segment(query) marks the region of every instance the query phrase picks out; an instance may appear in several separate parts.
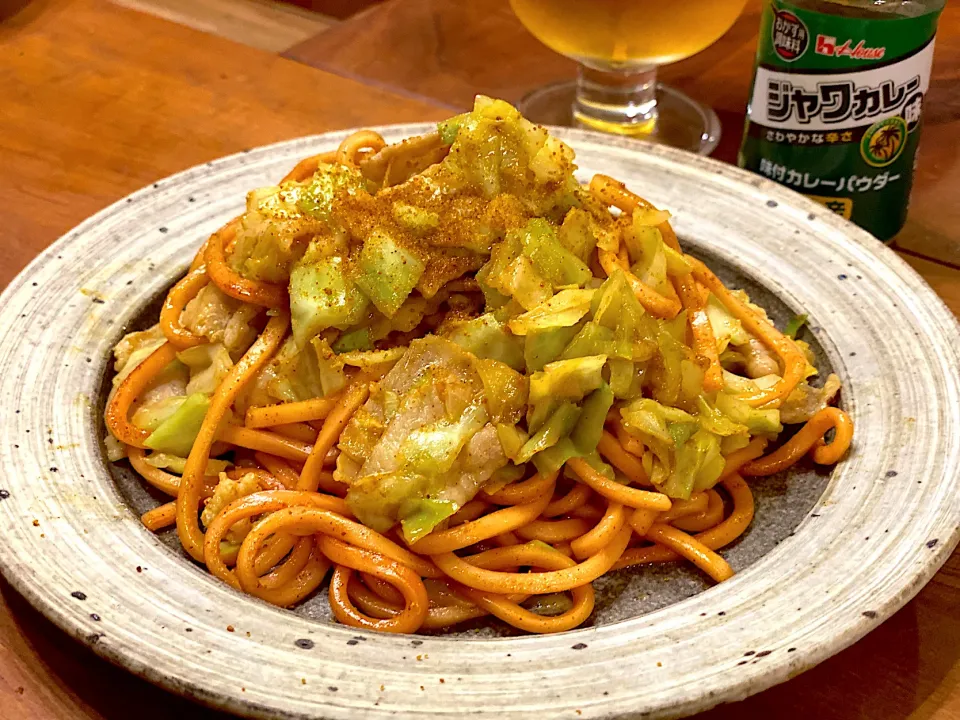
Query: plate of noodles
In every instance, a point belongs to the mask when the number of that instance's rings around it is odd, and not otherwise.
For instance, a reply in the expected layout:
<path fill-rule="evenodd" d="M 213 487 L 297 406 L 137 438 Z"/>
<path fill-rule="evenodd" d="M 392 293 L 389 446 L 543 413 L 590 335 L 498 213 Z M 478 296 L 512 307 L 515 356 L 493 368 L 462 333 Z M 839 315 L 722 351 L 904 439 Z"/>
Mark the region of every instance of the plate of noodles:
<path fill-rule="evenodd" d="M 747 696 L 797 674 L 853 643 L 911 598 L 950 555 L 960 526 L 960 332 L 953 315 L 913 271 L 872 237 L 793 192 L 735 168 L 684 153 L 585 132 L 535 127 L 502 101 L 479 97 L 473 110 L 440 123 L 339 132 L 259 148 L 185 171 L 115 203 L 59 240 L 16 278 L 0 299 L 4 404 L 0 416 L 5 475 L 0 482 L 0 568 L 11 583 L 55 623 L 108 659 L 166 688 L 216 707 L 256 718 L 676 717 Z"/>

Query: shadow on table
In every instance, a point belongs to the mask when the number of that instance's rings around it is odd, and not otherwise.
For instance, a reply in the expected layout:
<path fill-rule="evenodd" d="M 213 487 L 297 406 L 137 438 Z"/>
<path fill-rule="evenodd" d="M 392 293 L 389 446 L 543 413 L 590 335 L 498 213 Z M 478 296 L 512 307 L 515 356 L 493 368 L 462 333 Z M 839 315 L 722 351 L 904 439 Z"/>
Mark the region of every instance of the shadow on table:
<path fill-rule="evenodd" d="M 25 695 L 23 704 L 28 708 L 41 708 L 48 712 L 37 717 L 62 718 L 96 717 L 105 720 L 129 720 L 132 712 L 138 720 L 227 720 L 231 716 L 203 708 L 167 692 L 97 657 L 89 650 L 71 639 L 33 608 L 4 580 L 0 577 L 0 647 L 7 646 L 18 660 L 18 665 L 25 668 L 40 667 L 48 675 L 42 687 L 24 688 L 23 693 L 40 692 L 45 696 L 38 702 Z M 9 618 L 3 618 L 2 609 L 4 602 L 9 610 Z"/>
<path fill-rule="evenodd" d="M 697 716 L 697 720 L 742 720 L 746 718 L 776 718 L 780 720 L 831 718 L 883 720 L 929 720 L 945 698 L 936 692 L 960 657 L 960 626 L 950 621 L 954 611 L 954 590 L 934 581 L 912 602 L 854 646 L 795 679 L 739 703 L 723 706 Z M 131 707 L 137 707 L 137 720 L 228 720 L 225 714 L 204 709 L 160 689 L 99 658 L 55 627 L 0 578 L 0 648 L 6 646 L 19 660 L 19 667 L 39 667 L 48 677 L 44 686 L 24 691 L 42 691 L 47 696 L 39 707 L 75 710 L 57 717 L 76 717 L 85 712 L 105 720 L 129 720 Z M 10 613 L 6 618 L 2 612 L 4 601 Z"/>

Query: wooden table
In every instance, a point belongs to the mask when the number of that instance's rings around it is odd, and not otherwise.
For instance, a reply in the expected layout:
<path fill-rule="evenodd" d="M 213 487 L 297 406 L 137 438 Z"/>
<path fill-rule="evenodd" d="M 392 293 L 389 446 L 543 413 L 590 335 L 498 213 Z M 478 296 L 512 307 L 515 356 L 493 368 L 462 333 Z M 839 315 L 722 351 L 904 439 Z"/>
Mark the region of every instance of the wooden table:
<path fill-rule="evenodd" d="M 515 99 L 534 86 L 569 75 L 572 67 L 526 37 L 501 0 L 392 0 L 297 48 L 286 60 L 94 0 L 36 0 L 0 24 L 0 204 L 4 211 L 3 242 L 0 246 L 0 285 L 6 284 L 35 254 L 79 221 L 125 194 L 172 172 L 251 146 L 335 128 L 397 121 L 434 120 L 467 103 L 477 90 Z M 704 714 L 702 718 L 890 718 L 960 720 L 960 554 L 956 554 L 917 598 L 859 643 L 798 678 L 745 701 Z M 169 695 L 104 662 L 64 635 L 0 580 L 0 719 L 57 720 L 195 718 L 224 717 Z M 910 222 L 899 238 L 903 255 L 960 315 L 960 167 L 953 144 L 960 119 L 959 12 L 949 8 L 943 22 Z M 757 22 L 754 5 L 717 46 L 664 72 L 665 78 L 717 108 L 727 134 L 717 157 L 731 159 L 742 118 Z M 26 0 L 0 0 L 0 14 Z"/>

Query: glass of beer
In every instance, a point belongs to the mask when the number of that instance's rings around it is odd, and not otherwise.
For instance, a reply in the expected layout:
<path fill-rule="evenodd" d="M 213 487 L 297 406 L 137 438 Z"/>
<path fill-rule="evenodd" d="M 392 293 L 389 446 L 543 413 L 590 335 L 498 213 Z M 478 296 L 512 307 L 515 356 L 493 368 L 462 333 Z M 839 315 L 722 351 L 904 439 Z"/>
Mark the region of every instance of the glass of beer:
<path fill-rule="evenodd" d="M 578 126 L 657 142 L 709 155 L 719 141 L 720 125 L 715 112 L 680 92 L 656 81 L 656 66 L 681 60 L 702 51 L 722 36 L 733 24 L 743 8 L 746 0 L 685 0 L 675 3 L 658 0 L 510 0 L 513 10 L 529 31 L 546 46 L 580 63 L 577 81 L 547 86 L 526 96 L 519 107 L 530 120 L 545 124 Z"/>

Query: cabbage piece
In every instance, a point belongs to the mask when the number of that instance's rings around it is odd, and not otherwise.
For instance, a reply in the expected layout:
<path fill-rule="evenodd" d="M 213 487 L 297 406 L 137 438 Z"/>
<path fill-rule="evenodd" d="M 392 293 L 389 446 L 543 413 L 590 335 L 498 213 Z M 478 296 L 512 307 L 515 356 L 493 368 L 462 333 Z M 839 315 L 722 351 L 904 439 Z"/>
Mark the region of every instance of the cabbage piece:
<path fill-rule="evenodd" d="M 621 399 L 632 399 L 642 394 L 642 388 L 643 372 L 637 372 L 636 363 L 622 358 L 612 357 L 608 361 L 610 387 L 616 398 Z"/>
<path fill-rule="evenodd" d="M 509 463 L 497 470 L 483 486 L 483 492 L 491 494 L 498 492 L 509 484 L 515 482 L 522 480 L 526 474 L 525 466 L 519 466 Z"/>
<path fill-rule="evenodd" d="M 638 306 L 640 315 L 644 312 L 627 282 L 626 277 L 622 271 L 617 270 L 607 278 L 593 296 L 592 301 L 591 313 L 594 322 L 610 329 L 615 329 L 620 321 L 621 315 L 625 312 L 634 312 Z M 636 301 L 636 307 L 632 303 Z"/>
<path fill-rule="evenodd" d="M 531 309 L 549 298 L 553 292 L 552 286 L 537 270 L 530 258 L 522 254 L 523 247 L 518 232 L 509 232 L 503 240 L 492 247 L 490 260 L 486 263 L 477 276 L 488 302 L 495 306 L 500 306 L 504 302 L 493 293 L 508 297 L 512 297 L 526 309 Z M 489 286 L 489 291 L 483 288 Z"/>
<path fill-rule="evenodd" d="M 210 400 L 204 393 L 195 393 L 188 396 L 173 413 L 158 426 L 144 442 L 147 447 L 154 450 L 184 457 L 188 456 L 210 405 Z"/>
<path fill-rule="evenodd" d="M 654 227 L 643 226 L 635 227 L 628 228 L 624 235 L 625 242 L 634 262 L 630 269 L 634 275 L 647 285 L 662 293 L 668 281 L 667 276 L 667 265 L 665 248 L 660 231 Z"/>
<path fill-rule="evenodd" d="M 569 460 L 582 455 L 574 443 L 568 436 L 561 439 L 554 445 L 536 453 L 531 459 L 538 472 L 542 475 L 547 475 L 557 471 Z"/>
<path fill-rule="evenodd" d="M 748 342 L 750 338 L 749 334 L 744 330 L 740 321 L 732 315 L 722 303 L 711 293 L 704 308 L 713 333 L 717 343 L 719 352 L 723 352 L 729 344 L 742 345 Z"/>
<path fill-rule="evenodd" d="M 515 462 L 523 445 L 529 440 L 528 434 L 515 425 L 499 423 L 495 426 L 499 442 L 506 457 Z"/>
<path fill-rule="evenodd" d="M 477 95 L 474 102 L 473 115 L 488 119 L 500 121 L 504 120 L 517 121 L 523 119 L 519 111 L 514 107 L 504 100 L 482 95 Z"/>
<path fill-rule="evenodd" d="M 450 146 L 456 139 L 460 125 L 469 113 L 463 113 L 438 123 L 437 127 L 443 143 Z"/>
<path fill-rule="evenodd" d="M 482 360 L 487 358 L 499 361 L 518 371 L 524 369 L 524 352 L 519 340 L 507 331 L 505 325 L 493 313 L 487 313 L 477 318 L 447 325 L 442 335 Z"/>
<path fill-rule="evenodd" d="M 188 371 L 185 365 L 178 360 L 174 360 L 165 367 L 153 380 L 145 391 L 137 398 L 131 418 L 133 424 L 143 429 L 154 430 L 179 407 L 178 403 L 186 394 Z"/>
<path fill-rule="evenodd" d="M 532 330 L 559 327 L 568 327 L 577 323 L 590 311 L 590 307 L 595 291 L 586 289 L 567 289 L 561 291 L 545 302 L 509 321 L 508 326 L 515 335 L 525 335 Z"/>
<path fill-rule="evenodd" d="M 582 455 L 586 455 L 595 451 L 602 434 L 607 415 L 614 401 L 614 396 L 612 390 L 605 382 L 599 388 L 586 397 L 581 406 L 581 413 L 576 426 L 571 433 L 571 439 L 578 452 Z"/>
<path fill-rule="evenodd" d="M 332 349 L 327 341 L 319 338 L 312 338 L 311 343 L 314 353 L 302 359 L 303 363 L 301 373 L 308 373 L 312 371 L 312 360 L 316 359 L 316 373 L 320 383 L 321 396 L 328 396 L 341 390 L 346 384 L 346 376 L 343 370 L 343 366 L 349 353 L 343 353 L 338 356 Z M 302 392 L 310 392 L 308 388 Z"/>
<path fill-rule="evenodd" d="M 349 485 L 358 474 L 363 461 L 373 451 L 386 429 L 387 424 L 394 413 L 389 413 L 382 402 L 383 398 L 375 395 L 375 400 L 367 403 L 356 411 L 340 436 L 338 443 L 340 451 L 337 469 L 334 474 L 336 479 Z M 356 466 L 348 468 L 341 467 L 342 462 L 351 457 Z M 339 477 L 338 473 L 347 472 L 350 477 Z"/>
<path fill-rule="evenodd" d="M 581 411 L 576 405 L 568 401 L 564 401 L 554 410 L 550 416 L 534 434 L 529 439 L 518 452 L 514 462 L 519 464 L 528 461 L 538 453 L 557 444 L 560 440 L 568 437 L 579 419 Z"/>
<path fill-rule="evenodd" d="M 661 487 L 661 491 L 673 498 L 688 499 L 694 490 L 700 491 L 713 487 L 723 470 L 725 461 L 720 452 L 720 444 L 717 436 L 704 430 L 699 430 L 676 451 L 676 464 L 673 471 L 667 480 Z"/>
<path fill-rule="evenodd" d="M 178 394 L 156 400 L 150 403 L 142 405 L 132 414 L 131 421 L 135 426 L 143 430 L 154 431 L 166 420 L 176 412 L 185 400 L 186 396 Z"/>
<path fill-rule="evenodd" d="M 693 491 L 700 492 L 711 488 L 716 484 L 723 472 L 726 461 L 721 452 L 720 440 L 717 436 L 707 433 L 698 433 L 690 441 L 702 449 L 697 452 L 702 452 L 702 458 L 699 469 L 694 480 Z"/>
<path fill-rule="evenodd" d="M 144 461 L 155 468 L 171 470 L 174 474 L 183 475 L 187 461 L 187 457 L 181 457 L 161 452 L 154 452 L 145 456 Z M 231 464 L 230 462 L 216 459 L 209 459 L 205 469 L 205 475 L 210 476 L 218 476 L 221 472 L 225 472 Z"/>
<path fill-rule="evenodd" d="M 275 356 L 262 372 L 263 377 L 258 379 L 258 384 L 262 383 L 267 394 L 271 398 L 285 402 L 294 402 L 325 396 L 341 390 L 346 384 L 341 357 L 334 353 L 327 342 L 319 338 L 313 338 L 306 349 L 300 350 L 293 338 L 287 338 Z M 257 404 L 269 404 L 268 401 Z"/>
<path fill-rule="evenodd" d="M 510 297 L 489 283 L 490 263 L 488 262 L 476 273 L 475 277 L 484 297 L 486 311 L 492 311 L 501 308 L 510 301 Z"/>
<path fill-rule="evenodd" d="M 698 422 L 696 417 L 682 410 L 659 403 L 651 399 L 645 398 L 633 401 L 621 409 L 621 416 L 628 431 L 652 437 L 672 446 L 674 441 L 667 427 L 675 423 L 690 424 L 695 427 Z"/>
<path fill-rule="evenodd" d="M 504 275 L 507 269 L 522 253 L 522 245 L 518 233 L 508 233 L 501 242 L 496 243 L 491 247 L 489 260 L 483 267 L 478 275 L 482 274 L 491 286 L 505 292 L 502 284 Z"/>
<path fill-rule="evenodd" d="M 751 407 L 748 403 L 730 394 L 722 392 L 717 395 L 715 404 L 717 410 L 729 418 L 734 422 L 746 427 L 750 434 L 777 434 L 783 431 L 780 418 L 781 412 L 777 409 L 763 409 Z"/>
<path fill-rule="evenodd" d="M 496 423 L 518 423 L 521 419 L 527 403 L 528 391 L 526 378 L 503 363 L 493 359 L 477 359 L 473 365 L 479 375 L 483 384 L 485 400 L 492 421 Z"/>
<path fill-rule="evenodd" d="M 108 461 L 113 462 L 118 462 L 126 457 L 126 446 L 108 432 L 103 439 L 107 455 Z"/>
<path fill-rule="evenodd" d="M 488 370 L 496 360 L 480 360 L 446 339 L 432 336 L 413 341 L 400 360 L 378 385 L 362 409 L 352 417 L 340 440 L 341 455 L 335 476 L 350 485 L 346 500 L 362 523 L 383 532 L 404 519 L 405 510 L 415 514 L 416 500 L 451 502 L 457 508 L 468 502 L 493 474 L 507 463 L 495 426 L 489 421 L 492 405 L 477 363 Z M 497 364 L 502 372 L 516 374 L 505 365 Z"/>
<path fill-rule="evenodd" d="M 346 497 L 348 505 L 355 516 L 365 525 L 381 533 L 386 532 L 396 524 L 400 518 L 400 510 L 404 503 L 415 499 L 428 497 L 431 490 L 429 479 L 420 474 L 399 469 L 381 473 L 367 473 L 361 467 L 356 478 L 352 481 Z"/>
<path fill-rule="evenodd" d="M 615 341 L 614 331 L 595 322 L 586 322 L 561 353 L 560 358 L 565 360 L 592 355 L 603 355 L 621 357 L 617 354 L 620 347 Z M 632 350 L 626 355 L 626 359 L 632 359 Z"/>
<path fill-rule="evenodd" d="M 780 419 L 783 423 L 792 424 L 805 422 L 818 412 L 832 403 L 840 389 L 841 385 L 839 378 L 831 373 L 826 379 L 822 388 L 816 388 L 803 381 L 787 396 L 779 411 Z"/>
<path fill-rule="evenodd" d="M 540 275 L 555 286 L 583 285 L 592 278 L 592 273 L 587 264 L 566 248 L 558 241 L 555 230 L 547 221 L 541 218 L 535 218 L 530 220 L 520 233 L 524 254 L 531 259 Z"/>
<path fill-rule="evenodd" d="M 703 382 L 705 375 L 704 370 L 699 363 L 685 357 L 680 363 L 680 387 L 679 396 L 681 405 L 688 406 L 703 392 Z"/>
<path fill-rule="evenodd" d="M 488 416 L 481 402 L 466 407 L 456 420 L 444 417 L 413 430 L 402 442 L 399 449 L 401 463 L 408 468 L 420 473 L 434 475 L 449 471 L 466 442 L 487 423 Z"/>
<path fill-rule="evenodd" d="M 354 351 L 368 351 L 373 349 L 370 332 L 370 328 L 360 328 L 341 335 L 333 345 L 334 352 L 339 353 Z"/>
<path fill-rule="evenodd" d="M 592 227 L 591 215 L 586 211 L 576 207 L 570 209 L 565 216 L 557 236 L 561 245 L 586 263 L 597 244 L 597 238 Z"/>
<path fill-rule="evenodd" d="M 591 309 L 594 323 L 613 331 L 614 350 L 609 354 L 622 358 L 643 361 L 650 359 L 657 349 L 658 324 L 646 314 L 629 285 L 624 274 L 616 270 L 598 289 L 593 299 Z"/>
<path fill-rule="evenodd" d="M 456 177 L 461 178 L 467 185 L 477 188 L 488 201 L 499 194 L 524 185 L 529 161 L 519 114 L 504 103 L 500 111 L 484 112 L 480 107 L 481 100 L 478 96 L 474 111 L 461 120 L 453 146 L 442 164 Z"/>
<path fill-rule="evenodd" d="M 339 163 L 320 163 L 313 177 L 299 185 L 295 193 L 291 184 L 289 198 L 295 200 L 298 209 L 312 218 L 323 221 L 329 225 L 334 223 L 335 201 L 339 194 L 353 195 L 358 194 L 367 195 L 366 181 L 359 170 Z"/>
<path fill-rule="evenodd" d="M 698 417 L 702 428 L 719 436 L 729 436 L 741 434 L 748 430 L 747 426 L 721 410 L 712 406 L 702 394 L 696 399 L 699 412 Z M 747 414 L 739 412 L 740 407 L 719 398 L 725 394 L 719 393 L 717 401 L 718 405 L 723 402 L 725 408 L 737 411 L 735 416 L 745 418 Z"/>
<path fill-rule="evenodd" d="M 402 530 L 405 540 L 409 543 L 413 543 L 430 532 L 444 520 L 452 515 L 459 509 L 455 502 L 425 498 L 418 498 L 402 504 L 399 511 Z"/>
<path fill-rule="evenodd" d="M 248 194 L 247 207 L 236 233 L 236 240 L 228 261 L 232 268 L 244 276 L 252 279 L 276 283 L 286 283 L 294 265 L 304 253 L 307 238 L 324 235 L 324 244 L 330 245 L 332 238 L 340 236 L 341 231 L 334 219 L 334 201 L 339 194 L 366 193 L 365 182 L 359 170 L 338 164 L 320 164 L 314 177 L 304 182 L 291 181 L 279 186 L 261 188 Z"/>
<path fill-rule="evenodd" d="M 697 424 L 687 423 L 669 423 L 667 427 L 675 448 L 682 447 L 698 429 Z"/>
<path fill-rule="evenodd" d="M 426 316 L 435 312 L 439 309 L 440 301 L 438 297 L 429 300 L 418 294 L 412 294 L 391 318 L 382 317 L 372 323 L 370 328 L 371 336 L 371 341 L 377 341 L 385 337 L 392 331 L 409 332 L 417 328 Z"/>
<path fill-rule="evenodd" d="M 478 96 L 473 111 L 458 118 L 443 130 L 447 139 L 453 139 L 452 147 L 433 175 L 443 186 L 462 188 L 490 200 L 503 193 L 520 197 L 532 215 L 543 216 L 553 213 L 563 213 L 576 203 L 577 182 L 574 176 L 573 151 L 560 140 L 548 136 L 546 129 L 528 122 L 506 102 Z M 452 125 L 456 123 L 456 133 L 453 137 Z"/>
<path fill-rule="evenodd" d="M 775 374 L 767 375 L 752 379 L 743 377 L 730 372 L 726 370 L 722 370 L 722 375 L 724 383 L 724 391 L 729 394 L 740 395 L 751 395 L 755 393 L 759 390 L 771 387 L 780 380 L 780 376 Z"/>
<path fill-rule="evenodd" d="M 658 335 L 658 362 L 651 376 L 652 395 L 656 400 L 665 405 L 675 405 L 679 401 L 683 382 L 683 361 L 686 357 L 686 347 L 682 342 L 677 340 L 670 324 L 660 321 Z M 685 312 L 677 317 L 683 317 L 685 322 Z"/>
<path fill-rule="evenodd" d="M 346 275 L 343 258 L 337 256 L 315 259 L 308 253 L 304 260 L 296 265 L 290 275 L 289 289 L 292 333 L 298 347 L 304 347 L 309 339 L 324 329 L 331 328 L 345 329 L 359 322 L 367 309 L 368 301 Z"/>
<path fill-rule="evenodd" d="M 573 162 L 575 155 L 571 148 L 554 136 L 547 136 L 542 146 L 530 161 L 530 168 L 538 182 L 544 184 L 550 182 L 561 182 L 572 177 Z"/>
<path fill-rule="evenodd" d="M 114 388 L 118 386 L 137 366 L 145 360 L 156 350 L 165 343 L 166 339 L 158 323 L 146 330 L 128 333 L 116 344 L 113 351 L 115 359 L 114 367 L 116 374 L 113 378 L 112 383 Z"/>
<path fill-rule="evenodd" d="M 546 400 L 558 398 L 580 400 L 588 393 L 603 386 L 602 370 L 607 360 L 607 355 L 590 356 L 558 361 L 547 364 L 542 371 L 534 373 L 530 378 L 529 404 L 535 405 Z"/>
<path fill-rule="evenodd" d="M 743 434 L 724 437 L 720 438 L 721 454 L 726 456 L 749 445 L 752 439 L 748 432 Z"/>
<path fill-rule="evenodd" d="M 423 274 L 425 265 L 418 257 L 397 243 L 395 239 L 382 230 L 377 230 L 365 239 L 357 264 L 355 280 L 356 284 L 381 312 L 388 317 L 392 317 L 411 293 Z"/>
<path fill-rule="evenodd" d="M 542 370 L 546 364 L 559 359 L 569 359 L 565 354 L 565 350 L 581 329 L 581 324 L 568 327 L 556 327 L 529 331 L 524 338 L 524 358 L 527 374 Z M 597 353 L 583 353 L 587 354 L 599 354 Z"/>
<path fill-rule="evenodd" d="M 376 374 L 381 370 L 385 372 L 402 357 L 406 349 L 402 346 L 382 350 L 362 351 L 352 351 L 341 353 L 337 359 L 344 364 L 358 367 Z"/>
<path fill-rule="evenodd" d="M 634 211 L 631 220 L 631 229 L 635 232 L 643 233 L 655 228 L 668 221 L 670 216 L 669 212 L 648 207 L 641 207 Z M 662 241 L 662 235 L 658 228 L 656 237 L 660 237 L 660 243 L 656 248 L 656 252 L 663 252 L 666 265 L 667 275 L 685 275 L 692 272 L 692 267 L 682 254 Z M 629 237 L 631 233 L 629 231 L 624 235 Z M 640 260 L 639 256 L 634 259 Z"/>
<path fill-rule="evenodd" d="M 526 310 L 531 310 L 547 300 L 553 295 L 553 285 L 539 273 L 532 260 L 526 256 L 519 256 L 510 263 L 500 278 L 499 287 L 508 295 L 512 297 Z"/>
<path fill-rule="evenodd" d="M 177 353 L 177 358 L 189 368 L 190 374 L 190 380 L 185 388 L 188 395 L 198 392 L 212 395 L 234 364 L 228 352 L 222 344 L 217 343 L 197 346 L 183 350 Z"/>
<path fill-rule="evenodd" d="M 440 217 L 438 213 L 411 205 L 400 201 L 395 201 L 392 206 L 392 213 L 395 219 L 402 227 L 418 237 L 424 236 L 437 229 L 440 223 Z"/>

